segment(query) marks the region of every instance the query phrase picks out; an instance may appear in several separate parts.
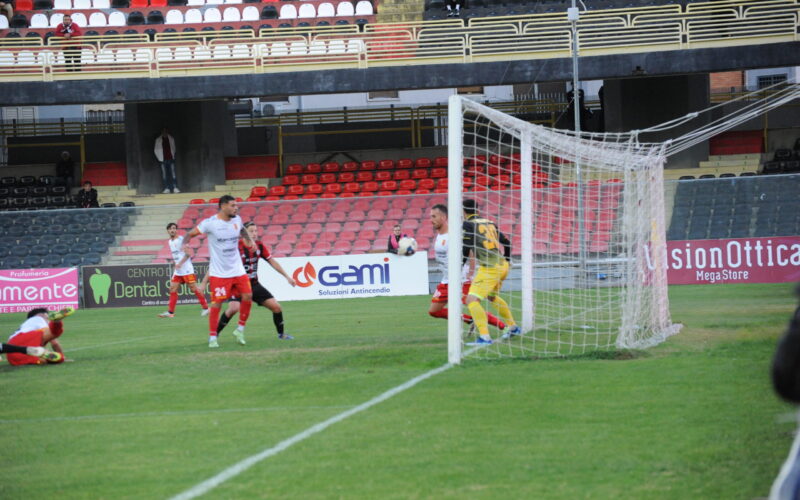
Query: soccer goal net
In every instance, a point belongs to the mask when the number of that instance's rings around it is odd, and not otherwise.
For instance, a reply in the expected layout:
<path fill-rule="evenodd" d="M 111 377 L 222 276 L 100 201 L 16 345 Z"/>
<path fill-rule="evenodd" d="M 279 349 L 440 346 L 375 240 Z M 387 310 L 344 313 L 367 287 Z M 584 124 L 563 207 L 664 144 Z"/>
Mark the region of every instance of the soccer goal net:
<path fill-rule="evenodd" d="M 449 182 L 448 205 L 450 233 L 449 272 L 449 310 L 460 310 L 464 245 L 473 258 L 487 253 L 476 246 L 495 246 L 482 237 L 464 239 L 462 201 L 473 199 L 477 208 L 468 218 L 491 222 L 511 242 L 510 264 L 496 301 L 484 283 L 472 282 L 486 316 L 492 343 L 476 345 L 479 330 L 452 313 L 448 323 L 449 361 L 458 362 L 465 356 L 497 357 L 564 356 L 599 350 L 647 348 L 658 344 L 681 328 L 670 319 L 667 289 L 663 180 L 664 146 L 639 143 L 630 136 L 577 134 L 532 124 L 456 95 L 449 102 Z M 520 326 L 520 335 L 509 335 L 498 322 Z M 487 260 L 478 258 L 471 278 Z M 491 269 L 485 269 L 481 277 L 496 278 Z M 475 310 L 463 307 L 465 314 Z M 489 268 L 497 260 L 489 259 Z"/>

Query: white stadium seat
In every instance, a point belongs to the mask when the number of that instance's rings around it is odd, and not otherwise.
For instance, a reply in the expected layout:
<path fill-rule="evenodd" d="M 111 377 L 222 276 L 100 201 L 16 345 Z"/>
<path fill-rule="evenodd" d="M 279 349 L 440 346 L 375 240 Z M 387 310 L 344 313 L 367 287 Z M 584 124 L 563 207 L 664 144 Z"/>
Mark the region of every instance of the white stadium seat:
<path fill-rule="evenodd" d="M 344 40 L 339 39 L 329 40 L 328 49 L 328 53 L 333 54 L 344 54 L 346 51 L 346 45 Z"/>
<path fill-rule="evenodd" d="M 242 12 L 242 21 L 255 21 L 259 20 L 260 16 L 259 11 L 257 7 L 251 5 L 244 8 Z"/>
<path fill-rule="evenodd" d="M 267 57 L 269 54 L 269 49 L 267 45 L 262 43 L 263 44 L 258 44 L 254 46 L 253 51 L 254 49 L 254 54 L 258 56 L 259 57 Z"/>
<path fill-rule="evenodd" d="M 169 61 L 173 60 L 173 53 L 171 48 L 167 47 L 160 47 L 156 49 L 156 60 L 161 61 Z"/>
<path fill-rule="evenodd" d="M 47 28 L 49 24 L 48 18 L 45 14 L 37 13 L 30 17 L 30 28 Z M 6 20 L 6 29 L 7 27 L 7 18 L 4 16 L 0 16 Z"/>
<path fill-rule="evenodd" d="M 22 51 L 17 54 L 17 64 L 22 65 L 36 65 L 36 58 L 33 52 L 27 51 Z"/>
<path fill-rule="evenodd" d="M 54 63 L 54 64 L 63 65 L 65 64 L 65 61 L 64 52 L 60 50 L 59 50 L 55 52 Z"/>
<path fill-rule="evenodd" d="M 277 42 L 272 44 L 270 53 L 274 57 L 279 57 L 288 55 L 288 48 L 284 42 Z"/>
<path fill-rule="evenodd" d="M 232 52 L 232 56 L 235 58 L 250 58 L 252 57 L 249 45 L 243 44 L 238 44 L 233 47 Z"/>
<path fill-rule="evenodd" d="M 116 58 L 117 63 L 130 63 L 134 62 L 134 58 L 133 51 L 127 48 L 122 48 L 117 51 Z"/>
<path fill-rule="evenodd" d="M 204 11 L 203 15 L 204 19 L 204 22 L 221 22 L 221 14 L 218 8 L 212 7 L 213 8 L 208 8 Z"/>
<path fill-rule="evenodd" d="M 242 0 L 224 0 L 224 3 L 227 4 L 241 4 L 242 2 Z"/>
<path fill-rule="evenodd" d="M 190 6 L 201 6 L 205 5 L 205 1 L 203 0 L 188 0 L 187 5 Z"/>
<path fill-rule="evenodd" d="M 217 5 L 225 3 L 222 1 L 224 0 L 206 0 L 206 4 L 209 5 Z"/>
<path fill-rule="evenodd" d="M 94 52 L 90 49 L 84 49 L 82 50 L 81 51 L 81 64 L 85 65 L 94 63 L 95 59 L 95 57 Z"/>
<path fill-rule="evenodd" d="M 184 23 L 188 24 L 202 23 L 202 15 L 199 9 L 190 9 L 185 12 L 185 16 Z"/>
<path fill-rule="evenodd" d="M 55 0 L 54 3 L 54 10 L 71 10 L 72 8 L 72 4 L 71 0 Z"/>
<path fill-rule="evenodd" d="M 211 59 L 212 55 L 210 50 L 204 46 L 200 46 L 195 48 L 194 55 L 195 60 L 207 59 Z"/>
<path fill-rule="evenodd" d="M 124 13 L 117 11 L 115 11 L 109 14 L 108 21 L 108 26 L 121 27 L 126 25 L 126 19 Z"/>
<path fill-rule="evenodd" d="M 337 9 L 337 16 L 354 16 L 354 7 L 352 3 L 348 1 L 338 2 Z"/>
<path fill-rule="evenodd" d="M 373 15 L 374 13 L 373 7 L 372 3 L 367 0 L 359 0 L 356 5 L 355 10 L 355 15 Z"/>
<path fill-rule="evenodd" d="M 167 12 L 165 19 L 165 24 L 183 24 L 184 21 L 183 14 L 180 10 L 176 9 L 172 9 Z"/>
<path fill-rule="evenodd" d="M 280 10 L 279 19 L 297 19 L 297 10 L 295 6 L 291 4 L 281 6 Z"/>
<path fill-rule="evenodd" d="M 0 16 L 0 29 L 8 29 L 9 27 L 8 18 L 4 16 Z"/>
<path fill-rule="evenodd" d="M 73 9 L 80 9 L 82 10 L 91 9 L 91 0 L 73 0 Z"/>
<path fill-rule="evenodd" d="M 49 20 L 51 28 L 55 28 L 62 22 L 63 18 L 63 13 L 55 13 L 51 15 Z"/>
<path fill-rule="evenodd" d="M 316 9 L 315 9 L 313 4 L 305 3 L 300 6 L 298 13 L 298 18 L 313 18 L 317 17 Z"/>
<path fill-rule="evenodd" d="M 115 61 L 115 57 L 114 52 L 110 49 L 105 48 L 100 50 L 96 58 L 96 62 L 102 64 L 113 64 Z"/>
<path fill-rule="evenodd" d="M 109 9 L 110 7 L 110 1 L 108 0 L 92 0 L 92 5 L 94 9 Z"/>
<path fill-rule="evenodd" d="M 72 13 L 71 18 L 72 16 L 72 21 L 80 27 L 87 26 L 88 22 L 85 15 L 82 13 L 78 12 L 76 13 Z"/>
<path fill-rule="evenodd" d="M 237 7 L 226 7 L 223 12 L 223 21 L 228 22 L 237 22 L 241 20 L 241 13 Z"/>
<path fill-rule="evenodd" d="M 135 55 L 135 62 L 148 62 L 151 58 L 151 53 L 149 49 L 141 47 L 136 50 Z"/>
<path fill-rule="evenodd" d="M 231 53 L 229 45 L 217 45 L 213 47 L 213 59 L 227 59 L 231 58 Z"/>
<path fill-rule="evenodd" d="M 310 43 L 309 49 L 309 55 L 322 55 L 326 53 L 327 49 L 326 44 L 324 40 L 315 40 Z"/>
<path fill-rule="evenodd" d="M 307 54 L 307 48 L 308 50 L 307 44 L 303 41 L 294 41 L 290 43 L 289 50 L 290 55 L 294 56 L 305 55 Z"/>
<path fill-rule="evenodd" d="M 319 5 L 317 11 L 317 17 L 335 17 L 335 9 L 332 3 L 328 2 L 324 2 Z"/>
<path fill-rule="evenodd" d="M 364 45 L 362 40 L 358 39 L 350 39 L 347 44 L 347 53 L 361 53 L 364 49 Z"/>
<path fill-rule="evenodd" d="M 88 26 L 93 27 L 103 27 L 107 26 L 107 22 L 105 14 L 101 12 L 95 12 L 90 15 L 88 22 Z"/>
<path fill-rule="evenodd" d="M 186 46 L 180 46 L 175 49 L 174 56 L 175 61 L 186 61 L 192 59 L 192 52 L 190 47 Z"/>
<path fill-rule="evenodd" d="M 14 65 L 14 57 L 13 53 L 2 51 L 4 52 L 0 52 L 0 66 L 9 66 Z"/>

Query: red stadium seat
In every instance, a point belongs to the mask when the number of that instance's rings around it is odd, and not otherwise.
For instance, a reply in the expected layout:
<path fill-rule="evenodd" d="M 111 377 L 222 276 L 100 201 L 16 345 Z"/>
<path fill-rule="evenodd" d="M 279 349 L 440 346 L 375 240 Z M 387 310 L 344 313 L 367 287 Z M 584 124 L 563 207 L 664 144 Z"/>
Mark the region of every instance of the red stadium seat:
<path fill-rule="evenodd" d="M 318 233 L 314 233 L 302 232 L 299 238 L 299 241 L 313 243 L 317 241 L 318 237 Z"/>
<path fill-rule="evenodd" d="M 342 228 L 343 231 L 348 231 L 357 232 L 361 230 L 361 226 L 360 222 L 352 221 L 353 220 L 348 220 L 343 223 Z"/>
<path fill-rule="evenodd" d="M 314 247 L 311 254 L 318 255 L 323 255 L 327 254 L 331 252 L 332 248 L 331 244 L 328 242 L 318 242 Z"/>
<path fill-rule="evenodd" d="M 167 6 L 167 0 L 150 0 L 150 6 L 153 7 L 163 7 Z"/>
<path fill-rule="evenodd" d="M 366 220 L 366 215 L 364 211 L 362 210 L 353 210 L 349 212 L 348 213 L 348 219 L 351 221 L 355 221 L 356 223 L 361 221 Z"/>
<path fill-rule="evenodd" d="M 335 173 L 340 171 L 340 166 L 338 162 L 328 162 L 323 165 L 322 170 L 323 172 L 328 173 Z"/>
<path fill-rule="evenodd" d="M 250 197 L 262 197 L 267 195 L 268 191 L 267 187 L 261 186 L 255 186 L 251 189 L 250 193 Z"/>
<path fill-rule="evenodd" d="M 374 180 L 379 182 L 384 181 L 391 180 L 393 175 L 392 172 L 386 171 L 379 171 L 377 172 L 376 172 Z"/>
<path fill-rule="evenodd" d="M 327 184 L 325 187 L 325 194 L 335 194 L 333 195 L 340 193 L 342 190 L 342 185 L 339 183 L 330 183 L 332 184 Z"/>
<path fill-rule="evenodd" d="M 416 189 L 418 183 L 414 180 L 408 179 L 406 180 L 402 180 L 399 184 L 399 189 L 402 190 L 412 190 Z"/>
<path fill-rule="evenodd" d="M 189 229 L 193 228 L 195 224 L 193 220 L 188 218 L 182 218 L 177 221 L 178 228 L 181 229 Z"/>
<path fill-rule="evenodd" d="M 398 185 L 397 181 L 391 180 L 387 180 L 380 183 L 380 189 L 383 190 L 394 191 L 398 189 Z"/>
<path fill-rule="evenodd" d="M 434 180 L 429 178 L 425 178 L 420 180 L 418 186 L 419 189 L 425 189 L 430 190 L 434 189 L 435 185 L 435 181 Z"/>
<path fill-rule="evenodd" d="M 343 172 L 338 175 L 337 180 L 337 181 L 341 183 L 354 182 L 356 177 L 354 173 L 352 172 Z"/>
<path fill-rule="evenodd" d="M 322 232 L 322 227 L 321 223 L 313 222 L 306 225 L 304 230 L 305 232 L 318 234 Z"/>
<path fill-rule="evenodd" d="M 268 201 L 279 201 L 281 198 L 279 196 L 275 196 L 272 195 L 268 196 L 263 200 Z"/>
<path fill-rule="evenodd" d="M 319 177 L 319 182 L 322 184 L 327 184 L 331 183 L 336 182 L 336 174 L 334 173 L 322 173 Z"/>
<path fill-rule="evenodd" d="M 447 178 L 440 178 L 436 183 L 436 189 L 446 189 L 449 187 L 449 183 Z"/>
<path fill-rule="evenodd" d="M 497 176 L 500 172 L 500 167 L 493 165 L 489 165 L 487 168 L 487 174 L 491 176 Z"/>
<path fill-rule="evenodd" d="M 398 181 L 409 179 L 411 178 L 411 172 L 408 170 L 396 170 L 393 175 L 392 179 Z"/>
<path fill-rule="evenodd" d="M 389 209 L 386 213 L 385 217 L 391 219 L 401 219 L 405 217 L 404 211 L 402 209 L 398 209 L 392 208 L 394 209 Z"/>
<path fill-rule="evenodd" d="M 432 192 L 428 189 L 421 188 L 423 189 L 417 188 L 414 193 L 417 194 L 429 194 Z"/>
<path fill-rule="evenodd" d="M 376 193 L 377 196 L 392 196 L 396 193 L 395 192 L 387 190 L 381 190 Z"/>
<path fill-rule="evenodd" d="M 376 220 L 367 220 L 369 221 L 365 221 L 362 225 L 362 232 L 365 231 L 375 231 L 377 232 L 380 228 L 380 223 Z"/>
<path fill-rule="evenodd" d="M 373 197 L 375 196 L 375 192 L 371 191 L 362 191 L 358 193 L 359 198 L 360 197 Z"/>
<path fill-rule="evenodd" d="M 361 189 L 360 184 L 353 182 L 349 182 L 344 185 L 344 192 L 347 193 L 355 193 L 360 191 Z"/>
<path fill-rule="evenodd" d="M 346 252 L 346 253 L 351 251 L 352 247 L 351 243 L 348 241 L 337 241 L 334 245 L 333 247 L 334 251 Z"/>
<path fill-rule="evenodd" d="M 433 178 L 443 178 L 447 177 L 447 169 L 445 168 L 433 168 L 430 173 L 430 177 Z"/>
<path fill-rule="evenodd" d="M 320 173 L 322 170 L 321 165 L 317 163 L 310 163 L 306 165 L 305 172 L 308 173 Z"/>
<path fill-rule="evenodd" d="M 272 251 L 275 254 L 281 256 L 286 256 L 290 254 L 293 249 L 293 245 L 286 242 L 281 242 L 274 247 Z"/>
<path fill-rule="evenodd" d="M 305 186 L 301 185 L 290 185 L 287 192 L 289 196 L 290 195 L 298 196 L 303 194 L 305 191 Z"/>
<path fill-rule="evenodd" d="M 307 187 L 306 193 L 311 194 L 320 194 L 324 192 L 325 190 L 324 186 L 321 184 L 309 184 Z"/>
<path fill-rule="evenodd" d="M 362 191 L 372 192 L 377 191 L 379 187 L 378 183 L 374 181 L 369 181 L 371 182 L 365 182 L 362 187 Z"/>
<path fill-rule="evenodd" d="M 286 174 L 302 174 L 304 169 L 303 165 L 295 163 L 296 164 L 291 164 L 286 167 Z"/>
<path fill-rule="evenodd" d="M 206 203 L 204 199 L 191 199 L 189 202 L 189 204 L 204 204 Z"/>
<path fill-rule="evenodd" d="M 374 210 L 370 210 L 367 214 L 367 219 L 376 221 L 384 219 L 384 211 L 382 210 L 378 210 L 372 209 Z"/>
<path fill-rule="evenodd" d="M 487 176 L 484 175 L 480 175 L 475 177 L 475 185 L 478 186 L 489 186 L 491 183 L 491 178 Z"/>
<path fill-rule="evenodd" d="M 397 198 L 393 200 L 392 200 L 390 208 L 393 209 L 398 209 L 405 210 L 408 208 L 409 204 L 407 199 L 401 198 Z M 406 214 L 406 217 L 408 217 L 408 214 Z"/>
<path fill-rule="evenodd" d="M 432 165 L 432 161 L 428 158 L 422 157 L 415 160 L 414 164 L 414 168 L 430 168 Z"/>
<path fill-rule="evenodd" d="M 331 243 L 337 241 L 338 237 L 338 232 L 334 231 L 327 231 L 323 230 L 323 231 L 319 236 L 319 241 Z"/>
<path fill-rule="evenodd" d="M 448 189 L 447 188 L 441 189 L 443 188 L 438 188 L 433 190 L 433 193 L 440 194 L 446 194 L 448 193 Z"/>
<path fill-rule="evenodd" d="M 350 161 L 352 162 L 347 162 L 342 165 L 341 171 L 344 172 L 354 172 L 358 170 L 359 166 L 357 162 L 354 162 Z"/>
<path fill-rule="evenodd" d="M 469 189 L 473 187 L 474 183 L 474 182 L 473 178 L 469 177 L 464 177 L 463 179 L 462 186 L 465 188 Z M 437 183 L 437 187 L 443 187 L 438 184 Z M 445 180 L 447 179 L 443 179 L 441 180 Z M 446 187 L 446 182 L 445 185 Z"/>
<path fill-rule="evenodd" d="M 285 214 L 275 214 L 271 219 L 271 223 L 274 224 L 288 224 L 290 220 L 289 215 Z"/>
<path fill-rule="evenodd" d="M 413 161 L 410 159 L 401 159 L 397 161 L 397 168 L 402 169 L 409 169 L 413 167 Z"/>
<path fill-rule="evenodd" d="M 360 201 L 355 201 L 353 204 L 353 210 L 368 211 L 373 208 L 370 202 L 365 200 L 358 200 Z"/>
<path fill-rule="evenodd" d="M 357 235 L 357 240 L 366 240 L 371 241 L 375 239 L 376 237 L 376 231 L 374 230 L 366 230 L 362 229 Z"/>
<path fill-rule="evenodd" d="M 382 210 L 388 210 L 390 207 L 390 202 L 386 200 L 375 200 L 371 203 L 370 207 L 371 209 Z"/>
<path fill-rule="evenodd" d="M 379 162 L 377 168 L 380 170 L 391 170 L 395 168 L 395 163 L 393 160 L 389 159 L 384 159 Z"/>
<path fill-rule="evenodd" d="M 442 167 L 447 168 L 449 164 L 448 159 L 447 157 L 437 157 L 434 159 L 433 166 L 435 168 Z"/>
<path fill-rule="evenodd" d="M 375 161 L 363 161 L 365 162 L 361 162 L 360 169 L 361 171 L 365 171 L 374 170 L 378 167 Z"/>
<path fill-rule="evenodd" d="M 318 196 L 320 197 L 318 198 L 325 199 L 334 199 L 338 197 L 338 193 L 327 192 L 327 191 Z"/>
<path fill-rule="evenodd" d="M 33 1 L 31 0 L 16 0 L 16 2 L 14 2 L 14 9 L 18 11 L 22 11 L 33 10 Z"/>
<path fill-rule="evenodd" d="M 308 193 L 301 196 L 301 199 L 305 199 L 307 200 L 312 199 L 316 199 L 318 198 L 318 194 L 317 194 Z"/>
<path fill-rule="evenodd" d="M 358 239 L 353 244 L 352 251 L 355 253 L 366 253 L 371 249 L 372 245 L 370 241 L 365 239 Z"/>
<path fill-rule="evenodd" d="M 237 196 L 235 199 L 236 202 L 243 202 L 244 200 L 240 197 Z"/>
<path fill-rule="evenodd" d="M 342 226 L 340 222 L 328 222 L 324 225 L 323 230 L 323 232 L 327 232 L 338 233 L 342 230 Z"/>
<path fill-rule="evenodd" d="M 358 172 L 355 177 L 355 181 L 358 182 L 368 182 L 374 180 L 374 176 L 373 172 L 367 171 L 365 172 L 361 171 L 363 172 Z"/>
<path fill-rule="evenodd" d="M 327 219 L 327 213 L 321 212 L 315 212 L 310 215 L 310 220 L 315 223 L 322 223 L 326 221 Z"/>
<path fill-rule="evenodd" d="M 302 255 L 304 256 L 310 254 L 312 250 L 312 242 L 301 242 L 303 241 L 297 243 L 294 247 L 294 252 L 293 250 L 292 255 Z"/>
<path fill-rule="evenodd" d="M 357 196 L 352 192 L 342 192 L 339 196 L 339 198 L 349 198 Z"/>
<path fill-rule="evenodd" d="M 318 176 L 315 174 L 304 174 L 301 178 L 301 184 L 314 184 L 318 183 Z"/>
<path fill-rule="evenodd" d="M 334 222 L 338 223 L 343 222 L 347 220 L 347 215 L 345 212 L 341 211 L 333 211 L 328 215 L 327 220 L 330 222 Z"/>
<path fill-rule="evenodd" d="M 411 173 L 411 178 L 414 179 L 423 179 L 428 178 L 430 172 L 426 169 L 414 169 Z"/>
<path fill-rule="evenodd" d="M 212 198 L 208 200 L 208 203 L 213 204 L 218 204 L 219 202 L 219 198 Z"/>
<path fill-rule="evenodd" d="M 149 4 L 148 0 L 131 0 L 130 5 L 131 8 L 145 8 L 149 6 Z"/>
<path fill-rule="evenodd" d="M 258 202 L 262 200 L 262 198 L 261 197 L 257 197 L 251 196 L 246 199 L 247 202 Z"/>
<path fill-rule="evenodd" d="M 283 186 L 284 185 L 292 185 L 299 184 L 300 182 L 300 176 L 298 175 L 285 175 L 282 181 Z"/>

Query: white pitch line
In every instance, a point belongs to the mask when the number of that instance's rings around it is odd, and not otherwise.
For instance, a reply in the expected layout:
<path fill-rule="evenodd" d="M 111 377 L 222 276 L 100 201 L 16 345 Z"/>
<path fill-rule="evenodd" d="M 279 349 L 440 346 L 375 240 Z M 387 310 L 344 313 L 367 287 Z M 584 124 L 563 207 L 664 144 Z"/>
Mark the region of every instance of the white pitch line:
<path fill-rule="evenodd" d="M 51 417 L 19 419 L 0 419 L 0 424 L 19 423 L 35 423 L 61 421 L 77 421 L 122 418 L 155 417 L 164 416 L 188 416 L 214 414 L 257 412 L 280 411 L 295 411 L 329 409 L 337 409 L 352 408 L 352 405 L 318 405 L 316 406 L 286 406 L 243 408 L 200 410 L 172 411 L 146 412 L 111 414 L 81 415 L 77 416 Z"/>
<path fill-rule="evenodd" d="M 228 480 L 238 475 L 262 461 L 277 454 L 302 441 L 326 429 L 332 425 L 370 408 L 410 388 L 427 379 L 446 371 L 454 365 L 448 363 L 414 378 L 379 395 L 368 401 L 314 425 L 299 433 L 275 445 L 245 459 L 231 466 L 214 476 L 171 498 L 171 500 L 188 500 L 203 495 Z"/>

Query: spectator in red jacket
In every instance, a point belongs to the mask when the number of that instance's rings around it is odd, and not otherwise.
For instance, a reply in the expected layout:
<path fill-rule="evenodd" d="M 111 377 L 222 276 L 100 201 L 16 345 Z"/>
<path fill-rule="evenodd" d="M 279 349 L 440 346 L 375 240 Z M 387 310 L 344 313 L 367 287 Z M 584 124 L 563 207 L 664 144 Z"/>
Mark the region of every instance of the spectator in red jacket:
<path fill-rule="evenodd" d="M 67 40 L 73 40 L 79 37 L 83 34 L 79 26 L 72 22 L 71 14 L 64 14 L 62 21 L 57 27 L 55 33 L 57 37 L 61 37 Z M 65 50 L 65 61 L 67 65 L 67 71 L 80 71 L 80 50 Z"/>

